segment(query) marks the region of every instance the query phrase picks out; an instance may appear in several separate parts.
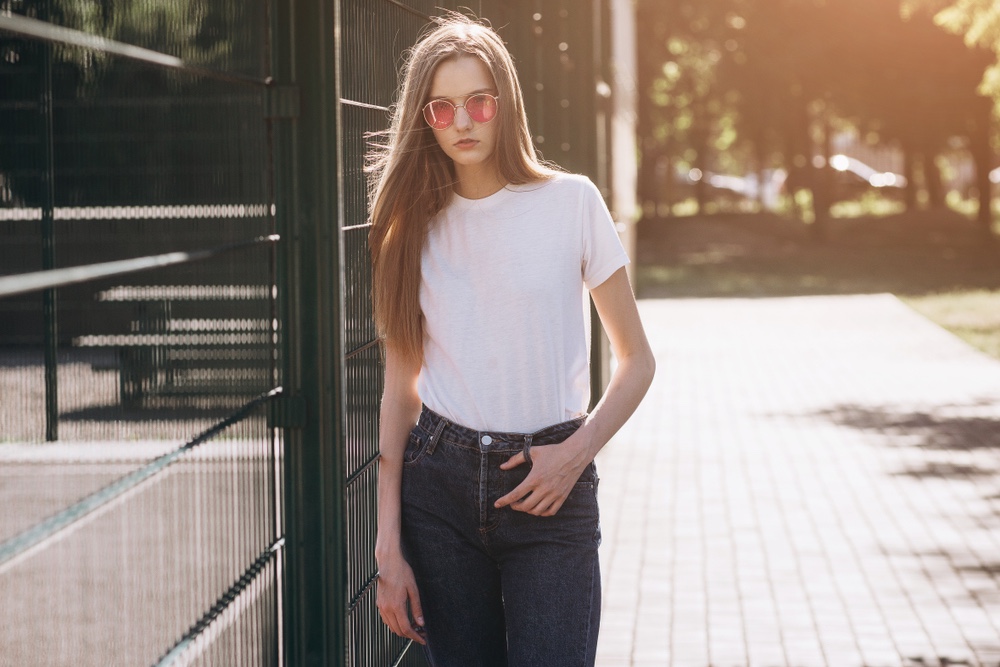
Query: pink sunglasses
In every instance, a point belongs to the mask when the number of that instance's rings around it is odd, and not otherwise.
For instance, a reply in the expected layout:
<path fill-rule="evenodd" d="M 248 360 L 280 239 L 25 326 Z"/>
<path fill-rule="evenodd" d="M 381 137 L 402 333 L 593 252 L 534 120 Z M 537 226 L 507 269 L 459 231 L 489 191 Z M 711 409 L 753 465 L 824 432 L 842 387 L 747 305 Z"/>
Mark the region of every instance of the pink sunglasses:
<path fill-rule="evenodd" d="M 428 125 L 435 130 L 444 130 L 452 125 L 456 117 L 458 108 L 464 108 L 473 121 L 479 123 L 487 123 L 494 119 L 498 111 L 498 103 L 499 97 L 484 93 L 477 93 L 468 97 L 463 105 L 456 105 L 445 99 L 432 100 L 423 107 L 423 116 Z"/>

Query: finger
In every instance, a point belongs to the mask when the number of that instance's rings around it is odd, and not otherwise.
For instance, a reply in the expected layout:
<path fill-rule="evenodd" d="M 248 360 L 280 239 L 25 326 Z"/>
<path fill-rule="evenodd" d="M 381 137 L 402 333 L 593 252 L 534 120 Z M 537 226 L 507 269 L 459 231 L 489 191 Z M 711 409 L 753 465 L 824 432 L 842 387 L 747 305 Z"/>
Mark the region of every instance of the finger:
<path fill-rule="evenodd" d="M 391 625 L 392 630 L 396 635 L 416 641 L 420 640 L 419 636 L 411 626 L 405 614 L 400 616 L 394 617 L 392 627 Z"/>
<path fill-rule="evenodd" d="M 419 626 L 423 626 L 425 622 L 423 616 L 422 607 L 417 589 L 414 587 L 409 587 L 407 593 L 409 600 L 411 612 L 415 622 Z"/>
<path fill-rule="evenodd" d="M 550 514 L 549 510 L 552 506 L 553 502 L 549 499 L 544 499 L 535 505 L 531 513 L 537 516 L 549 516 Z"/>
<path fill-rule="evenodd" d="M 406 637 L 421 645 L 425 644 L 427 642 L 424 638 L 413 626 L 408 619 L 403 625 L 404 631 L 401 636 Z"/>
<path fill-rule="evenodd" d="M 564 503 L 565 499 L 561 499 L 553 503 L 549 507 L 546 511 L 545 516 L 553 516 L 558 513 Z"/>
<path fill-rule="evenodd" d="M 413 623 L 416 627 L 414 629 L 421 638 L 419 643 L 424 643 L 423 639 L 420 632 L 423 630 L 425 623 L 418 591 L 415 587 L 410 587 L 407 592 L 410 603 L 410 609 L 413 619 Z"/>
<path fill-rule="evenodd" d="M 530 492 L 530 487 L 526 486 L 527 480 L 524 481 L 511 491 L 511 492 L 500 498 L 495 503 L 495 507 L 499 509 L 512 504 L 518 502 Z"/>
<path fill-rule="evenodd" d="M 525 463 L 526 459 L 522 451 L 517 453 L 499 466 L 501 469 L 506 470 L 512 469 Z"/>
<path fill-rule="evenodd" d="M 406 629 L 410 626 L 404 598 L 399 604 L 389 601 L 385 601 L 377 605 L 383 622 L 393 633 L 399 636 L 406 636 Z M 405 623 L 401 623 L 401 619 L 406 619 Z"/>
<path fill-rule="evenodd" d="M 514 510 L 530 514 L 537 514 L 540 507 L 545 506 L 544 500 L 541 493 L 536 489 L 526 497 L 514 502 L 511 506 Z"/>
<path fill-rule="evenodd" d="M 511 504 L 513 509 L 531 514 L 537 516 L 554 516 L 559 510 L 565 502 L 565 498 L 552 494 L 547 495 L 540 493 L 538 489 L 535 489 L 530 496 L 520 503 Z"/>
<path fill-rule="evenodd" d="M 396 617 L 394 613 L 387 609 L 380 609 L 380 615 L 383 622 L 390 630 L 393 634 L 400 635 L 400 629 L 398 624 L 396 621 Z"/>
<path fill-rule="evenodd" d="M 383 620 L 392 632 L 398 636 L 408 638 L 423 644 L 425 640 L 415 630 L 409 620 L 409 615 L 404 607 L 401 609 L 394 609 L 389 612 L 383 612 Z"/>

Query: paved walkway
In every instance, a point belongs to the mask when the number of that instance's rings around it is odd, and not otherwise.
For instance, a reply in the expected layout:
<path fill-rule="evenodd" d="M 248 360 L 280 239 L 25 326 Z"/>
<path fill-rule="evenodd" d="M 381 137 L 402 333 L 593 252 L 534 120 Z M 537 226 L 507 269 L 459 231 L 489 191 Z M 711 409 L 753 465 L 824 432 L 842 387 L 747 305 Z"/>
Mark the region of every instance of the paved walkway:
<path fill-rule="evenodd" d="M 642 408 L 599 458 L 604 535 L 605 610 L 598 666 L 680 667 L 789 666 L 863 667 L 937 665 L 1000 665 L 1000 365 L 926 321 L 889 295 L 776 299 L 642 301 L 640 307 L 658 358 L 658 376 Z"/>

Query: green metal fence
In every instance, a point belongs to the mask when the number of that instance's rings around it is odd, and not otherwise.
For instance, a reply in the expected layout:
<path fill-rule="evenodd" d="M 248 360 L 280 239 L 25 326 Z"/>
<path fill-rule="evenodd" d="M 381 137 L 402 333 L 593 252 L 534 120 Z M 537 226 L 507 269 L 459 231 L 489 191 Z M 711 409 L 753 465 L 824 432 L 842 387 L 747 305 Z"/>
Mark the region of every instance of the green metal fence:
<path fill-rule="evenodd" d="M 0 664 L 420 665 L 423 656 L 382 627 L 374 605 L 377 420 L 382 368 L 371 319 L 364 174 L 365 134 L 386 128 L 403 49 L 412 44 L 432 13 L 460 4 L 434 1 L 352 0 L 317 2 L 0 0 L 0 497 L 7 510 L 0 519 Z M 603 77 L 602 1 L 461 2 L 500 29 L 517 59 L 536 142 L 547 157 L 605 184 L 602 98 L 596 85 Z"/>
<path fill-rule="evenodd" d="M 6 508 L 0 524 L 0 665 L 279 664 L 284 529 L 281 525 L 282 437 L 267 418 L 281 395 L 276 340 L 276 228 L 270 155 L 266 7 L 229 3 L 176 2 L 153 8 L 138 2 L 49 1 L 0 3 L 0 234 L 0 470 L 0 496 Z"/>

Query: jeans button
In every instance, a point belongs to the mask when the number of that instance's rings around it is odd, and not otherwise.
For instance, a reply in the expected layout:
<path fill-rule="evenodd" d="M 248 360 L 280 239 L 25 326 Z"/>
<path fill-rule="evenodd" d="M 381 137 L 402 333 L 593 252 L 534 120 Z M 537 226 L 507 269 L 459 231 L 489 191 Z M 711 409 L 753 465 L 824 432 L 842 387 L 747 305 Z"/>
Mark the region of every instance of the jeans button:
<path fill-rule="evenodd" d="M 492 441 L 492 440 L 491 436 L 487 435 L 483 435 L 481 439 L 481 444 L 485 446 L 491 445 Z"/>

